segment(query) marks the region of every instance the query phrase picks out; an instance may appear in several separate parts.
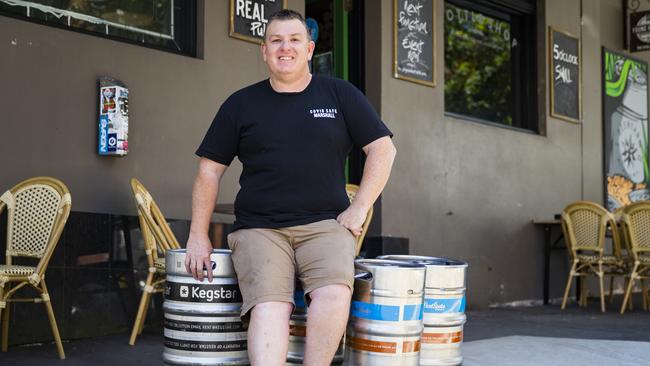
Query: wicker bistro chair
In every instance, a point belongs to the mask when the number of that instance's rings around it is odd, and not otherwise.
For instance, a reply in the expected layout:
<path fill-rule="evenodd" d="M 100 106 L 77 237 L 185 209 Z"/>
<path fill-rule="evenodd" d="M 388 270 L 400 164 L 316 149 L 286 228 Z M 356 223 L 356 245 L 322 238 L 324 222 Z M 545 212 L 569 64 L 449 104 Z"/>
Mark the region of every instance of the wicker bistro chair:
<path fill-rule="evenodd" d="M 622 220 L 625 230 L 627 242 L 629 246 L 628 251 L 633 261 L 629 275 L 629 280 L 620 313 L 624 314 L 627 305 L 630 298 L 634 283 L 637 279 L 641 281 L 642 289 L 643 307 L 647 311 L 649 302 L 648 295 L 648 290 L 643 279 L 650 279 L 650 202 L 646 201 L 634 203 L 626 207 L 623 212 Z"/>
<path fill-rule="evenodd" d="M 172 249 L 179 249 L 180 246 L 159 208 L 148 191 L 137 179 L 133 178 L 131 184 L 137 206 L 138 216 L 148 263 L 148 274 L 129 342 L 130 345 L 134 345 L 138 334 L 141 334 L 152 294 L 164 292 L 165 278 L 165 251 Z"/>
<path fill-rule="evenodd" d="M 357 238 L 355 252 L 358 257 L 361 249 L 362 244 L 373 216 L 373 207 L 371 206 L 368 212 L 365 220 L 362 226 L 362 230 L 361 234 Z M 353 201 L 359 188 L 359 185 L 350 184 L 346 184 L 346 192 L 351 203 Z"/>
<path fill-rule="evenodd" d="M 0 313 L 2 313 L 2 351 L 7 352 L 9 330 L 10 308 L 7 304 L 11 302 L 43 302 L 45 306 L 55 341 L 59 357 L 65 360 L 65 356 L 44 276 L 50 259 L 54 251 L 69 215 L 71 204 L 71 196 L 66 186 L 59 180 L 48 177 L 36 177 L 21 182 L 0 196 L 0 214 L 6 206 L 8 212 L 7 235 L 6 264 L 0 266 Z M 12 298 L 18 290 L 26 286 L 30 286 L 40 293 L 40 297 L 32 298 Z M 38 259 L 37 266 L 12 265 L 13 257 L 26 257 Z"/>
<path fill-rule="evenodd" d="M 605 313 L 604 288 L 604 276 L 625 276 L 625 262 L 622 257 L 618 230 L 614 216 L 601 206 L 595 203 L 586 201 L 578 201 L 567 206 L 562 213 L 562 226 L 572 264 L 568 278 L 561 308 L 565 309 L 567 300 L 574 277 L 582 278 L 580 286 L 582 290 L 579 305 L 586 306 L 587 294 L 584 287 L 585 282 L 583 277 L 593 275 L 599 278 L 600 289 L 601 311 Z M 608 228 L 612 231 L 613 252 L 610 256 L 605 254 L 605 246 L 606 234 Z M 612 283 L 610 283 L 610 296 L 612 289 Z"/>

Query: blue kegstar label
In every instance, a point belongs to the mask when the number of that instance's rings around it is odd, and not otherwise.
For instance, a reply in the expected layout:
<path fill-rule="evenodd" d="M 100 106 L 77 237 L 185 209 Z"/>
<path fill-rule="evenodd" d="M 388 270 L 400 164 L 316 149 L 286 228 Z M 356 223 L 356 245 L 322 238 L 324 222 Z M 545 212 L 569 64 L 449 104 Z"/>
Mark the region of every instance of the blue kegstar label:
<path fill-rule="evenodd" d="M 386 305 L 375 304 L 357 301 L 353 301 L 351 305 L 351 315 L 355 317 L 372 320 L 393 321 L 399 321 L 400 306 Z"/>
<path fill-rule="evenodd" d="M 421 303 L 416 305 L 405 305 L 404 308 L 404 312 L 402 320 L 406 321 L 417 320 L 421 320 L 423 316 L 422 311 L 422 307 Z"/>
<path fill-rule="evenodd" d="M 444 298 L 440 299 L 436 298 L 424 298 L 424 313 L 460 313 L 465 311 L 465 296 L 458 298 Z"/>

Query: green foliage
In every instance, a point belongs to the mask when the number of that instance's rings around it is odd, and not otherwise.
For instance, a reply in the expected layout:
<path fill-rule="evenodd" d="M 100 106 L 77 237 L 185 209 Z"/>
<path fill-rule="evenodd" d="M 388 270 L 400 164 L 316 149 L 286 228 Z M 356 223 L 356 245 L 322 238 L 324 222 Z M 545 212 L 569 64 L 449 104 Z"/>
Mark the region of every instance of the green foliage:
<path fill-rule="evenodd" d="M 445 107 L 446 111 L 500 123 L 512 125 L 512 100 L 511 52 L 509 35 L 509 24 L 475 12 L 469 12 L 449 4 L 445 4 Z"/>

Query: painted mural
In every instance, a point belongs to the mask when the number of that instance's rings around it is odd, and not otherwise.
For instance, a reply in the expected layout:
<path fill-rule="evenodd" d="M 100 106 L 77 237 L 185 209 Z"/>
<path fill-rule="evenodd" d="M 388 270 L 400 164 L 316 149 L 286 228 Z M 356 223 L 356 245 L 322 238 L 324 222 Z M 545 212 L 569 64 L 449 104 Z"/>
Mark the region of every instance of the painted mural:
<path fill-rule="evenodd" d="M 648 67 L 647 63 L 629 57 L 603 48 L 603 70 L 604 74 L 603 97 L 603 109 L 606 183 L 606 201 L 607 209 L 611 211 L 637 201 L 650 199 L 648 158 L 648 128 L 647 75 Z"/>

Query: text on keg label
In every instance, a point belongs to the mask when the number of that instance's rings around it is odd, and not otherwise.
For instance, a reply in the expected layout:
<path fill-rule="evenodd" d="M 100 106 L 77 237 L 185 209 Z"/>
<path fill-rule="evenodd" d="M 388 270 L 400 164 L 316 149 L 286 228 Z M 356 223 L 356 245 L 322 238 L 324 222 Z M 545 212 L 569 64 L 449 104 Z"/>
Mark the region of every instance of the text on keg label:
<path fill-rule="evenodd" d="M 166 286 L 165 299 L 170 300 L 186 302 L 213 303 L 235 303 L 242 302 L 241 294 L 238 285 L 212 284 L 189 284 L 172 282 L 168 280 Z"/>
<path fill-rule="evenodd" d="M 424 313 L 461 313 L 465 311 L 465 305 L 466 303 L 465 296 L 458 298 L 424 298 Z"/>

